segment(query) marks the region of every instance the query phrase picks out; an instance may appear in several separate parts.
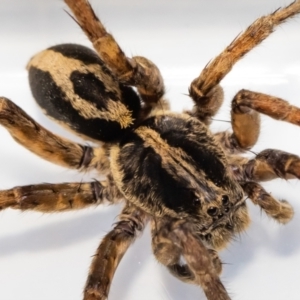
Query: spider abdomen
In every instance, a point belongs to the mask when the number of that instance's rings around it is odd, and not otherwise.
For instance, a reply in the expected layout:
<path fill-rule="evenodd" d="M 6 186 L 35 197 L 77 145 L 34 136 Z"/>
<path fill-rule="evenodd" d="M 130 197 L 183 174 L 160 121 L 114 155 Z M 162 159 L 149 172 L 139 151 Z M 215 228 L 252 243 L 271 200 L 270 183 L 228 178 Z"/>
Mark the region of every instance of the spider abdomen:
<path fill-rule="evenodd" d="M 105 66 L 97 54 L 93 51 L 83 46 L 74 44 L 62 44 L 47 49 L 39 53 L 32 58 L 28 64 L 29 78 L 30 85 L 34 98 L 47 115 L 63 125 L 79 134 L 94 140 L 106 142 L 116 141 L 129 129 L 134 125 L 141 107 L 140 100 L 131 87 L 124 86 L 117 81 L 109 70 Z"/>

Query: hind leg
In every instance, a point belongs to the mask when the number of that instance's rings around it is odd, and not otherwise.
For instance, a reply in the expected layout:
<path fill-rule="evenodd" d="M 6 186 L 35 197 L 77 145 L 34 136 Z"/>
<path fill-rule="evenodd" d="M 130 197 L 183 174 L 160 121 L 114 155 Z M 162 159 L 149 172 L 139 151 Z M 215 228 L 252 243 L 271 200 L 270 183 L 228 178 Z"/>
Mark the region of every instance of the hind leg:
<path fill-rule="evenodd" d="M 0 97 L 0 124 L 4 126 L 10 133 L 15 140 L 32 152 L 41 157 L 51 162 L 68 168 L 86 170 L 95 168 L 101 172 L 107 172 L 109 167 L 106 150 L 102 147 L 96 148 L 81 145 L 67 140 L 52 133 L 44 128 L 36 122 L 15 104 L 8 99 Z"/>
<path fill-rule="evenodd" d="M 118 79 L 122 83 L 126 85 L 131 85 L 136 87 L 145 104 L 144 114 L 152 109 L 160 106 L 165 107 L 166 103 L 165 100 L 161 99 L 164 94 L 164 85 L 162 77 L 159 70 L 156 65 L 145 57 L 136 56 L 131 58 L 127 57 L 117 43 L 112 35 L 108 33 L 103 25 L 94 12 L 88 1 L 82 0 L 65 0 L 65 2 L 73 12 L 75 20 L 81 27 L 93 44 L 94 48 L 106 65 Z"/>

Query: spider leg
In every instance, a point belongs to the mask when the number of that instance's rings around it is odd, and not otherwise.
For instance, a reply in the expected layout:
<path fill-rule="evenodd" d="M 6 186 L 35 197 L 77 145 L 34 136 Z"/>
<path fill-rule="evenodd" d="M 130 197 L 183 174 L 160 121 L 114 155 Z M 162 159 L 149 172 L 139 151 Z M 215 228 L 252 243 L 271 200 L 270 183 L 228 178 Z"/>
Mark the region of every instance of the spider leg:
<path fill-rule="evenodd" d="M 286 223 L 293 217 L 293 210 L 290 204 L 286 201 L 278 201 L 265 191 L 256 181 L 268 181 L 276 178 L 291 179 L 296 178 L 300 179 L 300 157 L 290 153 L 274 149 L 267 149 L 255 155 L 257 156 L 252 159 L 236 156 L 229 156 L 230 162 L 234 177 L 239 181 L 245 192 L 254 203 L 259 205 L 269 215 L 281 223 Z"/>
<path fill-rule="evenodd" d="M 277 178 L 289 179 L 296 178 L 300 179 L 300 157 L 296 155 L 286 152 L 280 150 L 270 149 L 266 149 L 258 154 L 254 159 L 250 160 L 245 164 L 244 168 L 244 172 L 246 175 L 247 180 L 264 181 L 271 180 Z"/>
<path fill-rule="evenodd" d="M 121 83 L 137 87 L 139 93 L 145 104 L 145 109 L 151 109 L 157 106 L 157 104 L 163 105 L 166 103 L 161 98 L 164 93 L 164 85 L 162 77 L 159 70 L 153 62 L 143 57 L 137 56 L 130 58 L 126 57 L 126 56 L 115 40 L 112 35 L 108 33 L 103 25 L 94 12 L 88 1 L 84 0 L 65 0 L 65 2 L 73 12 L 76 21 L 88 37 L 102 60 L 118 79 Z"/>
<path fill-rule="evenodd" d="M 0 209 L 10 208 L 24 210 L 34 210 L 44 212 L 53 212 L 64 211 L 74 209 L 80 209 L 92 205 L 97 205 L 102 203 L 106 200 L 110 203 L 114 203 L 122 199 L 122 196 L 112 181 L 108 177 L 108 180 L 103 182 L 72 183 L 52 184 L 47 183 L 35 185 L 22 186 L 0 191 Z"/>
<path fill-rule="evenodd" d="M 154 220 L 151 222 L 152 242 L 152 246 L 153 252 L 157 260 L 162 264 L 167 267 L 171 274 L 176 277 L 180 280 L 184 282 L 188 282 L 193 283 L 195 277 L 193 273 L 190 269 L 188 265 L 180 263 L 180 259 L 182 254 L 182 250 L 179 246 L 175 244 L 169 235 L 171 230 L 170 226 L 171 224 L 165 221 L 165 218 L 158 220 Z"/>
<path fill-rule="evenodd" d="M 175 221 L 164 218 L 152 221 L 152 246 L 154 254 L 158 260 L 160 262 L 168 268 L 168 269 L 174 276 L 183 281 L 199 285 L 203 288 L 208 300 L 228 300 L 230 299 L 226 291 L 219 278 L 219 275 L 222 270 L 222 264 L 215 250 L 206 248 L 198 237 L 194 236 L 191 229 L 180 221 L 176 220 Z M 179 261 L 182 255 L 186 261 L 186 264 L 183 264 Z"/>
<path fill-rule="evenodd" d="M 297 107 L 290 104 L 285 100 L 265 94 L 246 90 L 240 90 L 235 96 L 232 101 L 231 120 L 233 131 L 233 133 L 227 132 L 221 132 L 214 135 L 224 148 L 231 153 L 238 153 L 251 148 L 258 140 L 260 129 L 260 118 L 259 113 L 262 113 L 275 119 L 285 121 L 300 126 L 300 108 Z"/>
<path fill-rule="evenodd" d="M 93 258 L 88 277 L 84 291 L 84 300 L 103 300 L 107 299 L 112 279 L 119 263 L 130 245 L 133 243 L 137 236 L 144 228 L 148 218 L 142 211 L 131 205 L 127 204 L 119 217 L 120 221 L 116 223 L 114 227 L 104 238 L 98 248 Z"/>
<path fill-rule="evenodd" d="M 240 91 L 234 98 L 232 102 L 231 117 L 231 123 L 233 132 L 224 131 L 215 134 L 215 138 L 218 140 L 225 150 L 232 154 L 237 154 L 249 149 L 253 147 L 257 141 L 259 136 L 260 130 L 260 114 L 256 110 L 251 108 L 247 105 L 242 104 L 238 99 L 242 96 Z"/>
<path fill-rule="evenodd" d="M 222 102 L 222 95 L 219 97 L 220 89 L 218 85 L 221 81 L 230 71 L 236 62 L 242 58 L 247 53 L 269 36 L 274 30 L 276 26 L 282 23 L 287 19 L 294 16 L 300 12 L 300 1 L 297 0 L 287 6 L 277 10 L 269 15 L 260 17 L 243 32 L 232 41 L 230 45 L 225 48 L 224 51 L 211 61 L 207 65 L 200 74 L 191 84 L 189 91 L 190 95 L 196 104 L 192 112 L 197 117 L 208 124 L 210 117 L 216 113 Z"/>
<path fill-rule="evenodd" d="M 247 194 L 254 204 L 259 205 L 265 212 L 265 213 L 279 222 L 284 224 L 288 222 L 292 219 L 294 213 L 291 205 L 287 201 L 283 200 L 279 201 L 274 198 L 268 193 L 264 189 L 261 185 L 255 182 L 246 182 L 241 185 L 246 194 Z"/>
<path fill-rule="evenodd" d="M 288 179 L 295 178 L 300 179 L 300 158 L 299 156 L 282 151 L 273 149 L 267 149 L 257 154 L 255 158 L 249 160 L 245 158 L 238 165 L 241 167 L 234 167 L 234 173 L 245 192 L 254 203 L 258 205 L 270 216 L 274 218 L 281 223 L 287 223 L 293 216 L 293 210 L 290 204 L 286 201 L 278 201 L 275 199 L 268 193 L 257 183 L 254 181 L 266 181 L 278 178 Z"/>
<path fill-rule="evenodd" d="M 294 106 L 290 104 L 286 101 L 282 99 L 276 97 L 261 93 L 245 90 L 241 90 L 234 98 L 232 104 L 233 110 L 237 109 L 254 110 L 258 112 L 262 113 L 275 119 L 285 121 L 293 124 L 300 125 L 300 108 Z"/>
<path fill-rule="evenodd" d="M 254 146 L 258 139 L 260 131 L 260 116 L 258 112 L 247 107 L 239 105 L 235 105 L 236 103 L 234 99 L 232 102 L 231 118 L 231 122 L 233 131 L 232 135 L 232 139 L 237 147 L 244 150 L 252 148 Z"/>
<path fill-rule="evenodd" d="M 182 254 L 186 261 L 189 267 L 195 275 L 194 283 L 195 283 L 201 286 L 208 300 L 231 300 L 218 275 L 218 270 L 215 266 L 212 259 L 212 255 L 199 238 L 194 235 L 188 225 L 184 224 L 180 227 L 177 227 L 174 231 L 173 241 L 179 244 L 182 250 Z"/>
<path fill-rule="evenodd" d="M 0 97 L 0 124 L 5 127 L 16 141 L 37 155 L 49 161 L 65 167 L 84 170 L 95 168 L 102 172 L 106 172 L 109 167 L 109 162 L 107 158 L 105 147 L 92 148 L 88 146 L 84 146 L 67 140 L 52 133 L 44 128 L 36 122 L 19 107 L 8 99 Z"/>

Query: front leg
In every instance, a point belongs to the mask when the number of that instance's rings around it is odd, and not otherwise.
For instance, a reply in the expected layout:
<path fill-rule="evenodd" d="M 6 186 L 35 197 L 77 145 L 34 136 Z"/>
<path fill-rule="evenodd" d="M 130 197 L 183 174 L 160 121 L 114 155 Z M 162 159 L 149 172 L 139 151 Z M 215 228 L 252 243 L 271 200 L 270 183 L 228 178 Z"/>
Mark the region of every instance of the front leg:
<path fill-rule="evenodd" d="M 255 182 L 246 182 L 241 184 L 242 188 L 255 205 L 259 205 L 263 209 L 266 214 L 274 219 L 280 223 L 285 224 L 291 220 L 294 214 L 292 206 L 285 200 L 278 201 L 268 193 L 264 189 L 261 185 Z"/>
<path fill-rule="evenodd" d="M 93 258 L 88 277 L 84 291 L 84 300 L 103 300 L 107 299 L 112 279 L 119 263 L 129 247 L 134 241 L 139 233 L 143 230 L 148 219 L 147 215 L 135 207 L 129 204 L 127 204 L 119 217 L 120 221 L 116 223 L 115 227 L 107 234 L 101 242 Z"/>

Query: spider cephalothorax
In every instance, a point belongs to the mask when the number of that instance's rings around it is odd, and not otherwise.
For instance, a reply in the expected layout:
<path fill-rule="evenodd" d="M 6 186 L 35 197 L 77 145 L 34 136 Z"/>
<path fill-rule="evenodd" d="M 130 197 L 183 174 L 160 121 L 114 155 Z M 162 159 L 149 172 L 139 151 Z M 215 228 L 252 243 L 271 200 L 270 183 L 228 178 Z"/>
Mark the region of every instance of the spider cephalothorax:
<path fill-rule="evenodd" d="M 255 21 L 248 29 L 237 37 L 224 51 L 207 65 L 199 76 L 191 83 L 189 94 L 195 104 L 194 109 L 180 114 L 169 112 L 168 102 L 164 97 L 164 84 L 159 70 L 150 60 L 139 56 L 128 58 L 102 24 L 86 0 L 64 0 L 72 11 L 76 20 L 93 44 L 96 52 L 80 45 L 68 44 L 53 46 L 32 57 L 28 64 L 29 79 L 33 96 L 47 115 L 84 138 L 101 143 L 99 147 L 84 146 L 57 136 L 42 127 L 11 101 L 0 97 L 0 123 L 7 128 L 15 140 L 36 154 L 52 162 L 68 167 L 85 171 L 95 169 L 106 176 L 106 180 L 81 183 L 43 184 L 19 187 L 8 190 L 0 191 L 0 208 L 30 209 L 45 212 L 63 211 L 101 204 L 105 201 L 112 203 L 123 201 L 125 205 L 117 223 L 102 241 L 92 262 L 84 293 L 84 300 L 102 300 L 107 299 L 112 278 L 119 262 L 139 232 L 143 230 L 147 222 L 151 223 L 153 253 L 157 259 L 181 280 L 200 285 L 209 300 L 226 300 L 230 299 L 219 278 L 223 266 L 216 251 L 227 245 L 238 232 L 244 231 L 249 222 L 246 202 L 248 198 L 261 207 L 267 214 L 281 223 L 287 223 L 293 216 L 293 208 L 285 201 L 277 201 L 258 182 L 278 178 L 300 178 L 300 157 L 274 149 L 266 149 L 250 160 L 240 155 L 255 144 L 259 135 L 259 113 L 299 125 L 300 110 L 281 99 L 251 91 L 241 90 L 232 101 L 231 121 L 233 132 L 210 133 L 209 126 L 212 118 L 217 112 L 223 101 L 223 91 L 219 84 L 235 63 L 270 34 L 275 26 L 300 12 L 300 0 Z"/>
<path fill-rule="evenodd" d="M 114 180 L 120 190 L 129 201 L 155 217 L 162 217 L 167 216 L 188 220 L 194 224 L 201 235 L 208 236 L 216 227 L 225 226 L 228 232 L 232 231 L 238 224 L 233 224 L 232 215 L 236 215 L 236 210 L 244 201 L 243 190 L 230 173 L 224 152 L 202 122 L 185 114 L 177 114 L 164 112 L 153 117 L 148 118 L 129 134 L 125 136 L 120 143 L 112 148 L 111 165 Z"/>

